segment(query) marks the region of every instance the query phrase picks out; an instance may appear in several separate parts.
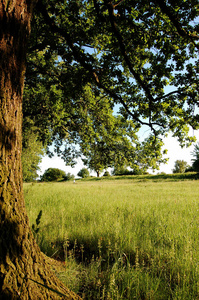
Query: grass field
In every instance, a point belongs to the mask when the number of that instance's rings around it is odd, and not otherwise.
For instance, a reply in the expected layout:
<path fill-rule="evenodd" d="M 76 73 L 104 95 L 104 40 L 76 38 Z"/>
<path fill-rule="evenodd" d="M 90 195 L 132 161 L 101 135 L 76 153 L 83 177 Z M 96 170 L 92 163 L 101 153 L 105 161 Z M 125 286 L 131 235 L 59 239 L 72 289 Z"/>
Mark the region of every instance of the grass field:
<path fill-rule="evenodd" d="M 34 224 L 39 230 L 36 237 L 42 251 L 48 255 L 65 263 L 63 268 L 58 275 L 63 282 L 85 299 L 158 299 L 199 299 L 199 180 L 164 180 L 159 177 L 137 177 L 131 179 L 78 181 L 74 182 L 24 184 L 24 189 L 27 211 L 29 216 L 30 224 Z M 36 219 L 41 209 L 42 214 L 39 225 L 36 224 Z"/>

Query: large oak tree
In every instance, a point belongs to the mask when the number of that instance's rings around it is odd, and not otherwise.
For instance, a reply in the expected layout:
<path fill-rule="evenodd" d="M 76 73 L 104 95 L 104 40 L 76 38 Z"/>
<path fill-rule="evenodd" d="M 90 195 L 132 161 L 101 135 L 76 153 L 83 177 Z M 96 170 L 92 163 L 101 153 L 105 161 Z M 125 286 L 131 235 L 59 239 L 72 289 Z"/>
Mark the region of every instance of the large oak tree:
<path fill-rule="evenodd" d="M 181 143 L 188 140 L 188 125 L 198 129 L 198 51 L 199 27 L 197 23 L 198 11 L 198 1 L 163 1 L 159 0 L 147 1 L 108 1 L 104 0 L 82 1 L 74 0 L 52 1 L 17 0 L 13 1 L 1 0 L 0 5 L 0 199 L 1 218 L 0 233 L 0 283 L 2 299 L 57 299 L 58 295 L 54 289 L 72 299 L 77 297 L 63 286 L 51 272 L 43 255 L 36 244 L 29 227 L 23 196 L 21 159 L 22 103 L 26 65 L 27 46 L 32 19 L 32 35 L 30 41 L 26 82 L 30 95 L 39 81 L 44 84 L 44 89 L 52 93 L 59 100 L 55 110 L 49 111 L 53 103 L 49 97 L 45 103 L 41 97 L 29 97 L 32 101 L 26 102 L 27 111 L 41 124 L 44 140 L 48 127 L 50 116 L 62 111 L 66 112 L 62 119 L 56 118 L 53 138 L 59 149 L 60 141 L 66 139 L 75 139 L 78 128 L 78 110 L 77 93 L 81 91 L 81 87 L 89 82 L 96 87 L 96 95 L 107 94 L 111 102 L 122 105 L 121 113 L 128 119 L 132 119 L 137 125 L 148 125 L 154 135 L 154 142 L 158 136 L 171 130 Z M 69 86 L 74 92 L 73 102 L 68 100 L 67 95 Z M 33 13 L 34 4 L 36 6 L 34 15 Z"/>
<path fill-rule="evenodd" d="M 67 299 L 78 299 L 75 295 L 67 290 L 57 279 L 50 269 L 44 257 L 36 244 L 30 229 L 24 203 L 23 193 L 21 160 L 22 136 L 22 103 L 24 80 L 26 65 L 27 40 L 30 33 L 30 25 L 34 1 L 17 1 L 12 2 L 6 1 L 1 1 L 0 6 L 0 97 L 0 109 L 0 215 L 1 219 L 0 228 L 0 299 L 57 299 L 58 294 L 51 290 L 55 290 L 69 297 Z"/>

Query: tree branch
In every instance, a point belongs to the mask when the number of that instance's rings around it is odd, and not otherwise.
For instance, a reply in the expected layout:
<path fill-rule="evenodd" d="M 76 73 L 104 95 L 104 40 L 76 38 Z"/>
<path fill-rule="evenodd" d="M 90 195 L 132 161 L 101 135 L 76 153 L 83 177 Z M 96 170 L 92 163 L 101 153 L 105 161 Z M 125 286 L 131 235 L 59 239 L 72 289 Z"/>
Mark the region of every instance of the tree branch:
<path fill-rule="evenodd" d="M 125 0 L 120 0 L 119 2 L 112 6 L 114 7 L 114 8 L 118 6 L 119 4 L 120 6 L 120 2 L 121 3 Z"/>
<path fill-rule="evenodd" d="M 155 100 L 151 94 L 150 89 L 149 89 L 147 84 L 145 81 L 141 79 L 140 75 L 135 71 L 131 62 L 127 54 L 125 44 L 122 37 L 117 25 L 115 21 L 114 6 L 111 2 L 106 2 L 108 1 L 104 0 L 104 3 L 108 10 L 109 14 L 109 19 L 111 24 L 112 30 L 118 42 L 120 49 L 122 55 L 130 71 L 134 77 L 137 82 L 145 92 L 145 93 L 149 100 L 149 125 L 152 129 L 153 126 L 151 120 L 151 107 L 153 102 L 155 102 Z M 127 108 L 124 104 L 124 100 L 123 102 L 123 106 L 124 106 L 126 110 Z"/>
<path fill-rule="evenodd" d="M 39 43 L 34 45 L 35 46 L 29 47 L 28 51 L 30 52 L 33 52 L 37 50 L 38 51 L 43 51 L 48 45 L 48 43 L 44 42 L 43 43 Z"/>
<path fill-rule="evenodd" d="M 167 6 L 164 0 L 154 0 L 155 3 L 157 3 L 163 13 L 167 15 L 175 27 L 178 33 L 181 37 L 185 37 L 191 39 L 191 40 L 194 44 L 197 49 L 199 49 L 199 45 L 196 44 L 194 40 L 199 40 L 199 35 L 194 34 L 189 32 L 185 30 L 177 19 L 173 12 L 172 12 L 171 8 Z"/>
<path fill-rule="evenodd" d="M 111 2 L 108 2 L 108 4 L 105 0 L 104 2 L 107 7 L 109 13 L 109 17 L 112 28 L 112 30 L 118 42 L 120 49 L 122 55 L 130 71 L 138 83 L 142 88 L 145 92 L 150 101 L 153 102 L 154 100 L 146 83 L 141 79 L 139 74 L 135 71 L 129 58 L 127 54 L 125 45 L 122 37 L 117 26 L 116 21 L 115 23 L 114 7 Z"/>
<path fill-rule="evenodd" d="M 174 94 L 183 94 L 186 90 L 186 88 L 182 89 L 181 89 L 174 91 L 173 91 L 169 93 L 164 95 L 165 96 L 158 97 L 157 96 L 156 101 L 159 101 L 170 96 Z"/>
<path fill-rule="evenodd" d="M 72 41 L 70 35 L 66 31 L 66 30 L 56 25 L 50 17 L 47 11 L 45 6 L 39 1 L 38 6 L 39 10 L 42 14 L 46 22 L 49 26 L 52 32 L 60 34 L 61 36 L 65 38 L 67 43 L 71 50 L 76 61 L 86 70 L 91 74 L 98 88 L 102 89 L 111 97 L 116 101 L 121 103 L 130 116 L 135 120 L 141 124 L 149 126 L 154 133 L 156 132 L 153 126 L 157 126 L 164 127 L 164 125 L 158 123 L 144 122 L 134 115 L 129 109 L 127 105 L 120 95 L 114 92 L 109 89 L 102 84 L 96 71 L 93 67 L 91 63 L 93 59 L 91 55 L 89 63 L 84 52 L 80 51 L 79 47 L 75 46 Z M 151 101 L 154 100 L 150 93 L 148 89 L 144 84 L 137 73 L 133 69 L 126 53 L 125 48 L 118 31 L 115 31 L 115 24 L 113 24 L 113 28 L 119 40 L 121 50 L 123 54 L 128 65 L 135 76 L 135 77 L 147 94 Z M 111 14 L 110 18 L 113 23 L 113 7 L 109 5 L 109 9 Z"/>

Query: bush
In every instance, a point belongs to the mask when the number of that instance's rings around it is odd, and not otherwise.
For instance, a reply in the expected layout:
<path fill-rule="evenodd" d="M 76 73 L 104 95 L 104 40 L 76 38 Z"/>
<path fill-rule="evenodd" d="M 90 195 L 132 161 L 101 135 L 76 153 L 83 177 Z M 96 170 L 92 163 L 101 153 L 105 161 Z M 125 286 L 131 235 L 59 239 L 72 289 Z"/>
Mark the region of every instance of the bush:
<path fill-rule="evenodd" d="M 184 173 L 187 168 L 189 167 L 187 162 L 183 160 L 176 160 L 175 163 L 173 171 L 173 173 Z"/>
<path fill-rule="evenodd" d="M 103 175 L 104 176 L 110 176 L 110 173 L 107 171 L 105 171 Z"/>
<path fill-rule="evenodd" d="M 113 175 L 119 176 L 124 175 L 148 175 L 149 173 L 145 171 L 146 170 L 140 168 L 137 166 L 135 166 L 133 170 L 128 170 L 128 169 L 123 167 L 119 168 L 113 170 Z"/>
<path fill-rule="evenodd" d="M 48 181 L 46 182 L 53 181 L 61 181 L 65 179 L 66 177 L 66 173 L 62 170 L 55 168 L 48 168 L 44 173 L 41 178 L 41 181 Z"/>
<path fill-rule="evenodd" d="M 129 171 L 125 168 L 118 168 L 116 169 L 115 167 L 112 173 L 114 175 L 127 175 L 127 174 Z"/>
<path fill-rule="evenodd" d="M 67 173 L 64 179 L 67 181 L 72 180 L 76 177 L 72 174 L 70 173 Z"/>
<path fill-rule="evenodd" d="M 133 171 L 129 171 L 128 169 L 121 167 L 122 168 L 117 168 L 116 170 L 116 167 L 113 171 L 113 175 L 119 176 L 117 175 L 134 175 Z"/>
<path fill-rule="evenodd" d="M 78 173 L 77 175 L 80 177 L 84 178 L 89 177 L 90 174 L 89 173 L 88 169 L 84 168 L 82 168 Z"/>

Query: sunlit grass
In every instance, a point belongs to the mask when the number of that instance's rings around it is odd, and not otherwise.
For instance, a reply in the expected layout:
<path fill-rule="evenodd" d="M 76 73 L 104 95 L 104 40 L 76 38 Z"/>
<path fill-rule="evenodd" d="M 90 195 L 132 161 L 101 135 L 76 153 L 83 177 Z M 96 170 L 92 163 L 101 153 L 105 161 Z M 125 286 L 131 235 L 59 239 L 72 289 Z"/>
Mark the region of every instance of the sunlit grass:
<path fill-rule="evenodd" d="M 57 183 L 47 183 L 25 184 L 24 189 L 27 209 L 31 225 L 35 223 L 39 210 L 43 213 L 37 238 L 41 248 L 48 256 L 67 260 L 67 269 L 60 275 L 62 279 L 85 299 L 199 299 L 198 283 L 199 241 L 198 235 L 199 231 L 199 181 L 181 181 L 177 182 L 157 181 L 130 180 L 78 181 L 76 185 L 71 182 Z"/>

